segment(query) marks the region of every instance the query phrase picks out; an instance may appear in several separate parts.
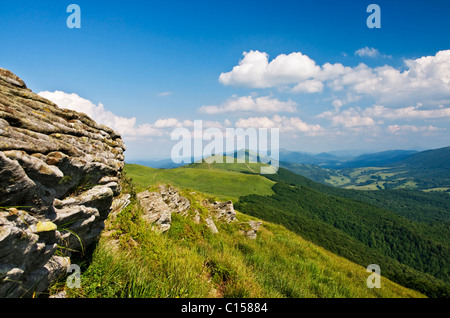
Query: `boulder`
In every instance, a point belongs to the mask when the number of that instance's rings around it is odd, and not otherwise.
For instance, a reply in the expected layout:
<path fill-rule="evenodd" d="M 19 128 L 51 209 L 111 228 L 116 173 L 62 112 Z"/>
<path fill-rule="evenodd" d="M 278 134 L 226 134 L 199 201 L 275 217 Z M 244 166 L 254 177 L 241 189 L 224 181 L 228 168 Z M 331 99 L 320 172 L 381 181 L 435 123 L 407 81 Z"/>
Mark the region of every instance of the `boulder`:
<path fill-rule="evenodd" d="M 261 226 L 262 224 L 262 222 L 258 221 L 250 221 L 245 223 L 251 228 L 249 230 L 248 228 L 242 231 L 243 234 L 250 239 L 256 239 L 257 237 L 257 232 Z"/>
<path fill-rule="evenodd" d="M 156 223 L 157 227 L 161 232 L 165 232 L 170 229 L 171 223 L 171 216 L 172 210 L 163 199 L 161 193 L 155 192 L 149 192 L 148 190 L 137 194 L 137 198 L 140 204 L 144 210 L 144 214 L 143 218 L 151 224 Z"/>
<path fill-rule="evenodd" d="M 144 211 L 144 219 L 150 223 L 154 223 L 159 231 L 164 232 L 170 229 L 172 219 L 171 216 L 173 212 L 184 216 L 188 213 L 190 206 L 190 201 L 186 198 L 180 195 L 178 191 L 171 187 L 159 186 L 159 192 L 151 192 L 147 190 L 138 194 L 137 193 L 137 198 Z"/>
<path fill-rule="evenodd" d="M 213 212 L 216 218 L 220 220 L 223 220 L 229 223 L 237 221 L 236 214 L 232 201 L 228 201 L 226 202 L 215 202 L 212 206 Z"/>
<path fill-rule="evenodd" d="M 199 224 L 203 221 L 213 234 L 220 233 L 214 221 L 221 222 L 225 222 L 229 223 L 238 221 L 236 215 L 232 201 L 222 202 L 215 202 L 213 205 L 206 201 L 201 204 L 209 211 L 201 216 L 198 210 L 194 208 L 193 212 L 189 214 L 191 206 L 189 199 L 181 196 L 178 190 L 172 187 L 168 187 L 161 185 L 154 191 L 147 190 L 136 195 L 141 206 L 144 210 L 143 218 L 152 225 L 154 229 L 164 233 L 170 229 L 172 220 L 172 214 L 175 213 L 187 217 L 191 217 L 194 223 Z M 252 227 L 247 236 L 256 236 L 256 231 Z M 258 223 L 254 226 L 259 228 Z"/>
<path fill-rule="evenodd" d="M 66 272 L 70 262 L 71 251 L 83 251 L 97 240 L 104 227 L 104 223 L 114 204 L 114 209 L 122 208 L 129 203 L 128 198 L 124 198 L 120 201 L 114 201 L 121 191 L 120 182 L 124 161 L 125 146 L 118 133 L 109 128 L 95 122 L 85 114 L 62 108 L 29 90 L 26 85 L 19 77 L 7 70 L 0 68 L 0 297 L 30 297 L 43 291 L 60 275 Z"/>

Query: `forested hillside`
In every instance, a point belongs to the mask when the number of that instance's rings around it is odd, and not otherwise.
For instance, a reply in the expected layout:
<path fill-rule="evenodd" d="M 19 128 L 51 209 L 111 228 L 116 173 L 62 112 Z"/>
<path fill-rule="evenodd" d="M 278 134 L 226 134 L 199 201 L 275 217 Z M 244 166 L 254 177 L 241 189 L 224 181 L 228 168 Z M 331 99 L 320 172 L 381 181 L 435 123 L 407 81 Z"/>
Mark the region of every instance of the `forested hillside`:
<path fill-rule="evenodd" d="M 280 181 L 273 188 L 275 196 L 263 196 L 253 195 L 242 197 L 236 206 L 241 211 L 257 217 L 279 223 L 320 245 L 359 264 L 375 263 L 381 266 L 387 276 L 410 287 L 418 288 L 429 295 L 448 295 L 449 287 L 449 272 L 448 259 L 449 251 L 446 225 L 448 221 L 448 210 L 436 203 L 434 216 L 422 216 L 417 217 L 430 223 L 416 222 L 412 216 L 406 213 L 407 209 L 401 209 L 401 193 L 397 192 L 391 207 L 396 208 L 397 213 L 386 209 L 391 201 L 389 197 L 364 197 L 365 192 L 361 192 L 359 197 L 352 197 L 353 191 L 331 188 L 314 182 L 285 170 L 281 169 L 277 175 L 268 176 L 273 180 Z M 414 197 L 404 200 L 410 203 L 419 198 Z M 366 203 L 372 200 L 378 202 L 378 206 Z M 429 234 L 429 228 L 435 229 Z"/>
<path fill-rule="evenodd" d="M 380 153 L 359 156 L 353 160 L 343 162 L 338 165 L 314 164 L 310 162 L 302 162 L 302 157 L 295 158 L 291 156 L 285 161 L 281 161 L 280 166 L 318 182 L 338 187 L 362 190 L 407 189 L 413 189 L 439 191 L 450 191 L 450 147 L 446 147 L 417 153 L 410 151 L 388 151 Z"/>
<path fill-rule="evenodd" d="M 258 174 L 261 163 L 253 164 L 243 163 L 221 164 L 195 163 L 181 168 L 166 170 L 146 168 L 134 165 L 126 165 L 125 170 L 135 181 L 138 188 L 151 186 L 163 182 L 173 183 L 178 186 L 190 185 L 191 189 L 231 199 L 236 202 L 235 206 L 238 211 L 269 222 L 277 223 L 334 253 L 365 267 L 371 264 L 381 265 L 382 275 L 402 285 L 419 291 L 431 297 L 445 297 L 449 295 L 448 236 L 449 213 L 448 208 L 450 204 L 447 193 L 429 193 L 403 190 L 363 191 L 341 189 L 318 183 L 282 168 L 276 174 L 263 176 Z M 272 182 L 267 184 L 259 178 Z M 237 187 L 241 189 L 240 193 L 236 191 Z"/>

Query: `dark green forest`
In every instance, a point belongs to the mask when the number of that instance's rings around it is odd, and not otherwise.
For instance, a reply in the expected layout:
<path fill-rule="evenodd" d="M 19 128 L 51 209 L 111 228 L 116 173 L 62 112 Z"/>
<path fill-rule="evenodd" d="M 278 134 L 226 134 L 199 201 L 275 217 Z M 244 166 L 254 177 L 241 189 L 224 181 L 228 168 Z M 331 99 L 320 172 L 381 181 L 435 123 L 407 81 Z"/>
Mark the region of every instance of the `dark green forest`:
<path fill-rule="evenodd" d="M 405 217 L 414 222 L 419 222 L 421 227 L 430 235 L 435 235 L 438 240 L 442 240 L 449 244 L 450 242 L 450 194 L 443 192 L 426 192 L 415 190 L 402 189 L 370 191 L 345 189 L 329 186 L 312 180 L 282 168 L 280 168 L 277 174 L 269 175 L 265 176 L 273 181 L 284 182 L 292 185 L 305 186 L 318 191 L 322 193 L 351 199 L 373 205 L 388 210 Z"/>

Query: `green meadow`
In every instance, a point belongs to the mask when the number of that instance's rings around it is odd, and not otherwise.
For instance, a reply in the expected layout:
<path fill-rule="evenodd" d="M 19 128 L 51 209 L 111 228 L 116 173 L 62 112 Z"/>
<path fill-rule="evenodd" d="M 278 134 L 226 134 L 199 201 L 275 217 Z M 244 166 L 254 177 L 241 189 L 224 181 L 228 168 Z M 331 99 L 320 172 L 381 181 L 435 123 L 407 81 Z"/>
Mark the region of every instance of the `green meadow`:
<path fill-rule="evenodd" d="M 276 183 L 262 176 L 241 173 L 240 171 L 253 172 L 250 170 L 259 171 L 261 164 L 246 164 L 242 163 L 230 164 L 211 164 L 203 163 L 201 164 L 193 164 L 189 166 L 175 169 L 157 169 L 131 164 L 125 165 L 125 172 L 132 177 L 138 189 L 144 189 L 150 186 L 160 184 L 170 184 L 182 188 L 188 188 L 208 194 L 216 196 L 219 200 L 232 200 L 235 202 L 242 196 L 253 194 L 268 195 L 274 194 L 272 186 Z"/>
<path fill-rule="evenodd" d="M 204 223 L 194 223 L 190 217 L 173 215 L 172 226 L 168 232 L 162 234 L 153 231 L 141 217 L 143 212 L 141 207 L 133 200 L 131 205 L 116 216 L 108 219 L 106 228 L 91 259 L 82 266 L 81 289 L 68 290 L 68 297 L 95 298 L 218 298 L 226 297 L 239 298 L 361 298 L 383 297 L 388 298 L 425 297 L 419 293 L 396 284 L 385 278 L 381 280 L 382 288 L 367 288 L 367 279 L 369 275 L 365 269 L 310 242 L 281 226 L 264 221 L 256 240 L 249 239 L 241 233 L 243 222 L 259 219 L 237 212 L 238 223 L 215 222 L 220 232 L 214 235 Z M 180 192 L 191 201 L 191 215 L 194 209 L 204 215 L 205 211 L 200 202 L 217 198 L 187 189 Z M 62 288 L 56 284 L 55 289 Z"/>

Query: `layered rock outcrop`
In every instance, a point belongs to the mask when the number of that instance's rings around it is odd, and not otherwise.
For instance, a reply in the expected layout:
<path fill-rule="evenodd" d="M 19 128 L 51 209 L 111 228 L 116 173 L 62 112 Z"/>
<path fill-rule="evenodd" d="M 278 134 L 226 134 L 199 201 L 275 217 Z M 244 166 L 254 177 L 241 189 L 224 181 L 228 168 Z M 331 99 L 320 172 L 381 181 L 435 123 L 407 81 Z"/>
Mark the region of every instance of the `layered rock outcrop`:
<path fill-rule="evenodd" d="M 240 228 L 240 232 L 248 238 L 253 239 L 257 239 L 257 233 L 262 223 L 257 221 L 241 222 L 237 219 L 232 201 L 211 203 L 204 201 L 201 203 L 207 212 L 201 218 L 199 210 L 194 209 L 191 211 L 191 202 L 180 194 L 178 190 L 170 186 L 159 185 L 156 191 L 146 190 L 136 195 L 137 199 L 143 211 L 143 219 L 147 221 L 154 230 L 161 232 L 166 232 L 171 228 L 172 222 L 172 213 L 187 217 L 192 217 L 193 221 L 198 224 L 203 221 L 214 235 L 220 232 L 214 222 L 236 223 Z"/>
<path fill-rule="evenodd" d="M 216 202 L 212 205 L 212 209 L 217 219 L 223 220 L 227 222 L 228 223 L 232 222 L 237 221 L 236 214 L 232 201 L 229 201 L 225 202 Z"/>
<path fill-rule="evenodd" d="M 124 207 L 122 203 L 114 205 L 113 201 L 120 193 L 120 180 L 123 167 L 125 146 L 118 133 L 109 128 L 97 123 L 84 114 L 60 108 L 55 104 L 30 91 L 20 78 L 9 71 L 0 68 L 0 297 L 27 297 L 45 290 L 58 275 L 65 272 L 70 263 L 70 251 L 82 251 L 95 242 L 104 227 L 104 221 L 114 206 Z"/>

